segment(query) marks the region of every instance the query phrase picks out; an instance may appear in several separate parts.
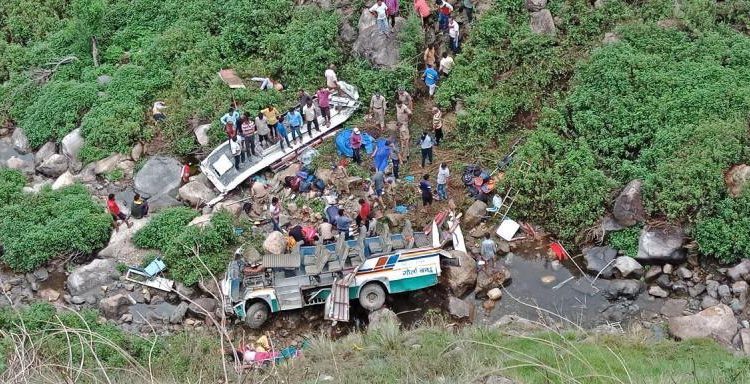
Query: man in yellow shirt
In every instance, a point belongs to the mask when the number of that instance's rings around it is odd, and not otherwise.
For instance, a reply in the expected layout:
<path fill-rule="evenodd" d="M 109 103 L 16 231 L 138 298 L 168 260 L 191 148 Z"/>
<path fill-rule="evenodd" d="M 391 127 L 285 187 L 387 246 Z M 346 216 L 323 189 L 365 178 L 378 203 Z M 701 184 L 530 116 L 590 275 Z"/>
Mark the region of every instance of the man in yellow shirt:
<path fill-rule="evenodd" d="M 274 139 L 275 140 L 278 135 L 277 131 L 276 131 L 275 127 L 278 121 L 278 117 L 280 114 L 278 110 L 270 103 L 266 108 L 260 111 L 264 116 L 268 125 L 271 129 L 271 134 Z"/>

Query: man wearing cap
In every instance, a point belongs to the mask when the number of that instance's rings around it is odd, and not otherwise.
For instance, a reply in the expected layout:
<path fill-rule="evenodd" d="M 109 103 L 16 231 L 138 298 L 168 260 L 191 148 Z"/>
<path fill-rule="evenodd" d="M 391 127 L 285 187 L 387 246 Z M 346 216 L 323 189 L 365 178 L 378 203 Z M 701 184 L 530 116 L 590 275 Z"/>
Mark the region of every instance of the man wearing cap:
<path fill-rule="evenodd" d="M 381 129 L 385 129 L 385 111 L 387 107 L 387 102 L 384 96 L 377 90 L 373 95 L 371 99 L 370 107 L 370 111 L 373 115 L 374 119 Z"/>
<path fill-rule="evenodd" d="M 402 124 L 402 126 L 408 128 L 409 121 L 412 114 L 412 110 L 399 98 L 397 101 L 396 110 L 396 118 L 397 122 Z"/>
<path fill-rule="evenodd" d="M 402 101 L 410 110 L 413 110 L 413 99 L 411 95 L 402 88 L 400 88 L 397 93 L 398 95 L 398 100 Z"/>
<path fill-rule="evenodd" d="M 354 128 L 352 134 L 350 138 L 350 145 L 352 149 L 353 153 L 352 159 L 353 158 L 354 163 L 361 164 L 361 156 L 360 152 L 362 144 L 362 137 L 358 128 Z"/>
<path fill-rule="evenodd" d="M 405 158 L 408 162 L 410 151 L 410 133 L 407 125 L 397 122 L 397 128 L 399 135 L 400 147 L 403 152 L 402 159 Z"/>

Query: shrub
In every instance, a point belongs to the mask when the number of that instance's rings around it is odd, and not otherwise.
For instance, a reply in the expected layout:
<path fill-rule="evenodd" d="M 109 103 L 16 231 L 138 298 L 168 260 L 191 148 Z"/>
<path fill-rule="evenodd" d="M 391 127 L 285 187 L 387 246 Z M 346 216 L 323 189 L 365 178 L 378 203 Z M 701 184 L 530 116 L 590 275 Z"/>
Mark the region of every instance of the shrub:
<path fill-rule="evenodd" d="M 712 215 L 703 215 L 697 220 L 693 235 L 702 253 L 713 256 L 726 263 L 750 256 L 750 218 L 748 214 L 750 210 L 750 190 L 745 190 L 740 197 L 734 198 L 728 197 L 718 202 L 716 206 L 716 213 Z"/>
<path fill-rule="evenodd" d="M 14 270 L 24 272 L 37 268 L 53 258 L 78 252 L 88 254 L 107 243 L 111 229 L 112 219 L 103 207 L 95 203 L 85 188 L 79 184 L 55 191 L 46 188 L 36 195 L 24 195 L 15 202 L 0 207 L 0 240 L 4 247 L 3 261 Z"/>
<path fill-rule="evenodd" d="M 609 233 L 607 236 L 607 241 L 609 246 L 622 252 L 626 255 L 632 257 L 636 257 L 638 250 L 638 246 L 641 228 L 636 226 Z"/>
<path fill-rule="evenodd" d="M 192 209 L 185 207 L 176 207 L 174 208 L 168 208 L 154 215 L 149 223 L 134 234 L 133 239 L 134 244 L 141 248 L 162 249 L 168 243 L 178 237 L 188 223 L 193 219 L 198 216 L 198 212 Z"/>
<path fill-rule="evenodd" d="M 26 182 L 25 176 L 20 171 L 4 168 L 0 168 L 0 209 L 4 206 L 12 203 L 21 197 L 21 191 Z"/>

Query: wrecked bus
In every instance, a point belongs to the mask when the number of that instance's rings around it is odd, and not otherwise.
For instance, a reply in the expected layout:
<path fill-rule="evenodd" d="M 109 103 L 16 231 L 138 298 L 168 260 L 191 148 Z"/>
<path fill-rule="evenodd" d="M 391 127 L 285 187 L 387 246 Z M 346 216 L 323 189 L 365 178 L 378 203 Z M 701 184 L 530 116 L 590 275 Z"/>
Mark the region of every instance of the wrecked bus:
<path fill-rule="evenodd" d="M 451 258 L 449 248 L 466 252 L 463 236 L 456 217 L 451 214 L 444 223 L 433 221 L 431 231 L 414 233 L 408 221 L 402 233 L 389 233 L 387 225 L 379 236 L 366 237 L 363 230 L 357 239 L 345 241 L 341 236 L 337 243 L 311 246 L 296 246 L 292 253 L 280 255 L 265 255 L 262 260 L 263 269 L 259 272 L 243 276 L 238 296 L 231 298 L 231 282 L 227 276 L 222 283 L 222 290 L 227 306 L 225 310 L 241 319 L 251 328 L 260 328 L 273 313 L 316 305 L 325 305 L 325 318 L 335 321 L 349 321 L 349 302 L 356 299 L 364 309 L 373 311 L 382 307 L 388 294 L 413 291 L 436 285 L 441 272 L 441 258 Z M 442 223 L 447 225 L 448 230 L 441 230 Z"/>

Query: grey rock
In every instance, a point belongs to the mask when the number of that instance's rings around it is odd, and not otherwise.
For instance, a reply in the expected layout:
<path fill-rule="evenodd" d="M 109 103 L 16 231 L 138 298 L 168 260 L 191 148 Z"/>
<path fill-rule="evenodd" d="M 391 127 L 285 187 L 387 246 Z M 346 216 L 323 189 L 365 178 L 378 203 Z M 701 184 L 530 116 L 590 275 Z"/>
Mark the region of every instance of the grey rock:
<path fill-rule="evenodd" d="M 598 274 L 602 278 L 608 279 L 612 277 L 613 273 L 613 262 L 617 256 L 617 250 L 610 247 L 594 247 L 583 250 L 583 254 L 586 265 L 587 271 L 593 274 Z"/>
<path fill-rule="evenodd" d="M 681 261 L 686 258 L 686 253 L 683 247 L 685 237 L 682 228 L 678 226 L 671 225 L 657 228 L 644 228 L 641 233 L 639 240 L 639 246 L 638 253 L 636 257 L 639 261 L 654 262 L 668 262 Z"/>
<path fill-rule="evenodd" d="M 670 279 L 668 275 L 662 274 L 655 280 L 655 283 L 664 289 L 671 289 L 671 288 L 673 284 Z"/>
<path fill-rule="evenodd" d="M 657 265 L 655 266 L 651 266 L 646 272 L 644 277 L 647 282 L 651 282 L 653 281 L 662 274 L 662 267 Z"/>
<path fill-rule="evenodd" d="M 660 310 L 660 313 L 664 316 L 668 318 L 682 316 L 688 304 L 686 299 L 667 299 Z"/>
<path fill-rule="evenodd" d="M 474 304 L 469 302 L 465 300 L 462 300 L 450 295 L 448 303 L 448 310 L 451 315 L 459 319 L 466 319 L 470 321 L 473 319 L 475 310 Z"/>
<path fill-rule="evenodd" d="M 706 291 L 708 295 L 715 299 L 718 299 L 718 289 L 720 285 L 721 284 L 717 281 L 713 280 L 706 280 Z"/>
<path fill-rule="evenodd" d="M 198 143 L 202 146 L 207 146 L 210 141 L 208 134 L 211 124 L 204 124 L 197 126 L 194 130 L 194 134 Z"/>
<path fill-rule="evenodd" d="M 106 319 L 119 319 L 127 310 L 127 308 L 131 303 L 127 296 L 122 294 L 116 294 L 116 295 L 109 297 L 103 299 L 99 301 L 99 308 Z"/>
<path fill-rule="evenodd" d="M 651 296 L 657 297 L 664 298 L 668 297 L 669 293 L 662 288 L 657 285 L 653 285 L 649 287 L 648 292 Z"/>
<path fill-rule="evenodd" d="M 29 140 L 26 135 L 23 129 L 17 126 L 13 132 L 11 138 L 14 149 L 20 153 L 25 154 L 31 152 L 31 146 Z"/>
<path fill-rule="evenodd" d="M 738 328 L 738 323 L 731 308 L 722 304 L 708 308 L 696 314 L 688 316 L 674 317 L 669 320 L 668 325 L 670 334 L 679 340 L 710 337 L 727 346 L 731 346 L 733 338 L 737 332 Z"/>
<path fill-rule="evenodd" d="M 53 142 L 48 142 L 43 145 L 37 151 L 34 155 L 34 162 L 35 166 L 42 163 L 51 156 L 56 153 L 56 144 Z"/>
<path fill-rule="evenodd" d="M 33 271 L 33 275 L 35 279 L 41 282 L 46 281 L 49 277 L 49 273 L 46 267 L 41 267 Z"/>
<path fill-rule="evenodd" d="M 110 258 L 130 264 L 137 264 L 149 253 L 153 253 L 154 251 L 145 249 L 138 247 L 133 243 L 132 238 L 138 231 L 146 226 L 151 220 L 153 216 L 150 215 L 138 220 L 132 220 L 132 227 L 128 228 L 127 226 L 121 225 L 120 229 L 111 233 L 109 241 L 106 247 L 99 252 L 99 257 Z M 126 211 L 124 205 L 121 205 L 121 210 Z M 129 212 L 129 208 L 126 210 Z"/>
<path fill-rule="evenodd" d="M 747 293 L 748 289 L 748 283 L 744 281 L 737 281 L 732 284 L 732 292 L 736 295 L 742 295 Z"/>
<path fill-rule="evenodd" d="M 176 283 L 176 291 L 183 297 L 192 297 L 195 293 L 195 289 L 191 287 L 187 286 L 180 282 Z"/>
<path fill-rule="evenodd" d="M 543 9 L 536 12 L 532 12 L 530 15 L 530 26 L 533 33 L 540 34 L 551 36 L 555 36 L 557 31 L 554 22 L 551 12 L 547 9 Z"/>
<path fill-rule="evenodd" d="M 705 292 L 706 288 L 707 287 L 703 284 L 700 283 L 688 288 L 688 292 L 691 297 L 696 297 Z"/>
<path fill-rule="evenodd" d="M 379 30 L 376 24 L 375 17 L 370 13 L 368 9 L 363 9 L 358 24 L 358 33 L 356 41 L 352 44 L 352 50 L 354 54 L 367 60 L 376 67 L 389 68 L 393 68 L 398 65 L 400 59 L 399 42 L 397 37 L 405 22 L 403 18 L 397 17 L 395 27 L 391 29 L 391 36 L 385 36 Z"/>
<path fill-rule="evenodd" d="M 691 271 L 687 268 L 683 266 L 679 267 L 676 271 L 676 273 L 680 278 L 685 279 L 690 279 L 693 275 L 692 271 Z"/>
<path fill-rule="evenodd" d="M 677 281 L 672 283 L 671 289 L 674 293 L 679 294 L 688 294 L 688 287 L 686 283 L 682 281 Z"/>
<path fill-rule="evenodd" d="M 725 300 L 731 297 L 731 290 L 729 286 L 727 285 L 720 285 L 718 288 L 717 292 L 719 297 L 723 300 Z"/>
<path fill-rule="evenodd" d="M 341 24 L 338 35 L 340 40 L 348 44 L 353 43 L 357 38 L 358 34 L 356 29 L 348 22 L 344 21 Z"/>
<path fill-rule="evenodd" d="M 66 171 L 66 172 L 59 176 L 54 182 L 51 186 L 52 190 L 56 190 L 67 187 L 75 183 L 75 179 L 73 175 L 72 175 L 70 171 Z"/>
<path fill-rule="evenodd" d="M 741 349 L 744 353 L 746 356 L 750 356 L 750 329 L 744 328 L 739 331 L 740 341 L 741 345 Z"/>
<path fill-rule="evenodd" d="M 477 274 L 476 286 L 474 291 L 477 298 L 486 298 L 488 292 L 493 289 L 502 287 L 511 277 L 511 271 L 497 263 L 493 269 L 488 268 L 484 268 L 480 271 Z"/>
<path fill-rule="evenodd" d="M 201 206 L 212 200 L 216 196 L 212 189 L 200 182 L 196 181 L 190 181 L 190 182 L 179 188 L 179 195 L 181 200 L 187 202 L 194 207 Z"/>
<path fill-rule="evenodd" d="M 96 175 L 100 175 L 108 173 L 114 170 L 118 163 L 125 157 L 120 154 L 113 154 L 108 157 L 100 160 L 95 163 L 94 171 Z"/>
<path fill-rule="evenodd" d="M 286 246 L 286 238 L 281 232 L 275 231 L 267 235 L 267 236 L 263 243 L 263 247 L 265 251 L 269 253 L 278 255 L 284 253 Z"/>
<path fill-rule="evenodd" d="M 385 308 L 381 308 L 377 310 L 369 313 L 368 318 L 368 331 L 373 330 L 377 330 L 390 327 L 394 327 L 398 328 L 400 324 L 398 317 L 394 312 L 389 309 Z"/>
<path fill-rule="evenodd" d="M 641 191 L 642 185 L 642 180 L 636 179 L 629 182 L 623 189 L 615 200 L 612 213 L 616 221 L 622 225 L 628 227 L 636 224 L 645 220 L 645 210 L 643 206 L 642 195 Z"/>
<path fill-rule="evenodd" d="M 27 158 L 19 156 L 11 156 L 5 163 L 4 165 L 11 169 L 17 170 L 27 175 L 34 175 L 34 165 L 32 159 Z M 0 167 L 4 164 L 0 163 Z"/>
<path fill-rule="evenodd" d="M 86 298 L 81 296 L 72 296 L 70 299 L 70 303 L 78 305 L 84 304 L 86 302 Z"/>
<path fill-rule="evenodd" d="M 477 265 L 475 260 L 464 252 L 456 251 L 452 251 L 451 254 L 458 263 L 458 266 L 447 266 L 442 268 L 443 272 L 440 278 L 441 284 L 449 288 L 454 295 L 461 297 L 473 289 L 477 281 Z"/>
<path fill-rule="evenodd" d="M 472 228 L 478 225 L 482 218 L 486 212 L 487 204 L 479 200 L 475 200 L 469 208 L 464 214 L 462 220 L 462 227 L 468 228 Z"/>
<path fill-rule="evenodd" d="M 670 264 L 668 263 L 663 266 L 663 273 L 668 274 L 672 274 L 674 270 L 674 267 Z"/>
<path fill-rule="evenodd" d="M 143 154 L 144 150 L 143 144 L 139 142 L 134 145 L 131 150 L 130 155 L 131 159 L 134 161 L 139 161 Z"/>
<path fill-rule="evenodd" d="M 94 289 L 98 289 L 102 286 L 107 285 L 118 278 L 119 274 L 115 268 L 116 262 L 110 259 L 95 259 L 89 264 L 76 268 L 67 278 L 67 285 L 69 293 L 74 296 L 80 296 Z"/>
<path fill-rule="evenodd" d="M 181 184 L 181 165 L 179 161 L 173 158 L 161 156 L 156 156 L 148 159 L 141 169 L 137 173 L 134 178 L 135 189 L 144 195 L 151 196 L 149 203 L 152 210 L 165 207 L 180 205 L 179 201 L 174 198 L 177 196 L 177 191 Z"/>
<path fill-rule="evenodd" d="M 187 312 L 189 306 L 187 302 L 181 302 L 174 310 L 169 316 L 169 323 L 174 324 L 181 324 L 183 321 Z"/>
<path fill-rule="evenodd" d="M 704 296 L 701 302 L 701 309 L 704 309 L 718 305 L 720 303 L 717 299 L 707 295 L 705 296 Z"/>
<path fill-rule="evenodd" d="M 218 306 L 217 300 L 210 298 L 198 298 L 192 301 L 194 303 L 190 303 L 188 307 L 188 311 L 197 317 L 202 318 L 206 318 L 206 313 L 211 314 L 215 311 Z"/>
<path fill-rule="evenodd" d="M 737 298 L 733 298 L 730 302 L 729 305 L 732 310 L 737 314 L 741 313 L 744 308 L 745 304 L 744 302 Z"/>
<path fill-rule="evenodd" d="M 44 175 L 49 177 L 56 178 L 64 173 L 68 168 L 68 160 L 65 156 L 58 154 L 53 154 L 37 167 L 37 171 Z"/>
<path fill-rule="evenodd" d="M 545 8 L 547 4 L 547 0 L 525 0 L 524 5 L 527 11 L 532 12 L 537 12 Z"/>
<path fill-rule="evenodd" d="M 643 274 L 644 270 L 642 265 L 633 258 L 628 256 L 620 256 L 615 260 L 614 267 L 620 271 L 623 277 L 640 278 Z"/>
<path fill-rule="evenodd" d="M 605 287 L 603 294 L 607 299 L 612 300 L 622 297 L 633 299 L 643 290 L 643 283 L 637 280 L 616 279 L 608 282 Z"/>
<path fill-rule="evenodd" d="M 734 281 L 746 280 L 750 280 L 750 259 L 746 259 L 731 268 L 727 269 L 726 274 Z"/>
<path fill-rule="evenodd" d="M 61 142 L 61 150 L 62 154 L 66 156 L 73 161 L 80 161 L 79 154 L 84 144 L 84 140 L 81 134 L 81 128 L 76 128 L 64 137 Z"/>

